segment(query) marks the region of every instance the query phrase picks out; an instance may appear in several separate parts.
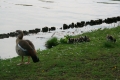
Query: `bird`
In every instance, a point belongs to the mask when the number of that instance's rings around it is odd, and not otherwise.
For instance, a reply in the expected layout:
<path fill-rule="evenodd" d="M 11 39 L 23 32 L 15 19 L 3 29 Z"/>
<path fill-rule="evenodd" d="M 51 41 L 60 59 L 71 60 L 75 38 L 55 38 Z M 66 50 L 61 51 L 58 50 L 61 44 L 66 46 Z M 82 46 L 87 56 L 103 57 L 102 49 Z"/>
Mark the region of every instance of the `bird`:
<path fill-rule="evenodd" d="M 37 53 L 35 49 L 34 44 L 29 40 L 24 40 L 23 37 L 24 35 L 22 30 L 16 30 L 17 37 L 16 40 L 16 53 L 20 56 L 22 57 L 21 63 L 17 64 L 18 65 L 25 64 L 29 64 L 30 62 L 30 57 L 31 57 L 34 63 L 39 62 L 39 57 L 38 59 Z M 24 63 L 23 58 L 24 60 L 24 56 L 28 56 L 28 61 Z"/>
<path fill-rule="evenodd" d="M 107 40 L 108 40 L 115 43 L 116 41 L 116 39 L 111 35 L 107 34 Z"/>

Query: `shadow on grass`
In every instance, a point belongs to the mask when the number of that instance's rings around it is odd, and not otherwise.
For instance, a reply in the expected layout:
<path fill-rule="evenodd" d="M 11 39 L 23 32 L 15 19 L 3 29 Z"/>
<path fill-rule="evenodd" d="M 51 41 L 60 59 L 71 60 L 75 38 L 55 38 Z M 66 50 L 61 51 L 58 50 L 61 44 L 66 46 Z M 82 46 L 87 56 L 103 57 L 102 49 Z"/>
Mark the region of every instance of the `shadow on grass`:
<path fill-rule="evenodd" d="M 114 48 L 118 45 L 117 44 L 109 41 L 104 42 L 104 45 L 102 45 L 106 48 Z"/>

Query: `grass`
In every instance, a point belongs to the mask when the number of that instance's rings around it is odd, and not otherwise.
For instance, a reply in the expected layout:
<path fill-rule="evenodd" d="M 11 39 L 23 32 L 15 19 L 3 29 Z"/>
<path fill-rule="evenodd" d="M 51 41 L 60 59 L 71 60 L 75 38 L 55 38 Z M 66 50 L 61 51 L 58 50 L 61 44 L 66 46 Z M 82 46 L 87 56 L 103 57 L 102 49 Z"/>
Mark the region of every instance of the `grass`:
<path fill-rule="evenodd" d="M 48 47 L 48 49 L 58 45 L 59 43 L 57 37 L 54 37 L 52 38 L 47 41 L 46 41 L 45 45 L 47 49 Z"/>
<path fill-rule="evenodd" d="M 31 64 L 18 66 L 16 64 L 20 62 L 21 58 L 20 57 L 16 57 L 11 59 L 3 60 L 0 59 L 0 79 L 5 80 L 119 80 L 120 78 L 120 27 L 114 27 L 116 28 L 108 29 L 102 29 L 104 30 L 99 29 L 95 31 L 89 32 L 82 34 L 83 36 L 85 35 L 89 36 L 91 40 L 90 42 L 86 42 L 75 44 L 60 44 L 50 49 L 41 51 L 39 50 L 37 50 L 38 55 L 40 59 L 40 62 L 36 63 L 33 63 L 31 59 Z M 117 42 L 115 43 L 110 42 L 106 41 L 106 35 L 109 34 L 110 34 L 114 36 L 117 40 Z M 78 35 L 74 37 L 77 37 L 81 35 Z"/>

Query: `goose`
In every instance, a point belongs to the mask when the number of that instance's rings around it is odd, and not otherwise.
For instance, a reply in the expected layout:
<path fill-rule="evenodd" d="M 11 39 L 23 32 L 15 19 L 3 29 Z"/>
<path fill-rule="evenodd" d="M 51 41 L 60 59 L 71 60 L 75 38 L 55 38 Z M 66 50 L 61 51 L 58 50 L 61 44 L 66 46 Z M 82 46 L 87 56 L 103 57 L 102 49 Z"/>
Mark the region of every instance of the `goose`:
<path fill-rule="evenodd" d="M 24 40 L 23 37 L 24 33 L 23 35 L 23 31 L 19 30 L 16 30 L 17 35 L 16 44 L 16 53 L 20 56 L 22 57 L 21 63 L 17 64 L 18 65 L 25 64 L 29 64 L 30 62 L 30 57 L 31 57 L 34 63 L 39 62 L 39 58 L 37 56 L 37 51 L 36 53 L 35 48 L 33 44 L 30 40 Z M 25 62 L 24 64 L 23 58 L 24 60 L 24 56 L 28 56 L 28 62 Z"/>

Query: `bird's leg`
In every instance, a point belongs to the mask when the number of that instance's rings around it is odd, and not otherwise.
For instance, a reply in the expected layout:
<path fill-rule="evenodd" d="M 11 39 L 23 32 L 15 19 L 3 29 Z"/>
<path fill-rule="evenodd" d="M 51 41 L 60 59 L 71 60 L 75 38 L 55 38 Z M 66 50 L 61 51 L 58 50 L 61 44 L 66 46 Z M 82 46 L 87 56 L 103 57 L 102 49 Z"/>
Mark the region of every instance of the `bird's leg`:
<path fill-rule="evenodd" d="M 24 57 L 22 55 L 22 58 L 21 63 L 16 64 L 19 65 L 23 64 L 23 61 Z"/>
<path fill-rule="evenodd" d="M 23 63 L 23 61 L 24 57 L 22 55 L 22 59 L 21 63 Z"/>
<path fill-rule="evenodd" d="M 30 56 L 28 56 L 28 62 L 25 62 L 25 64 L 29 64 L 30 62 Z"/>

